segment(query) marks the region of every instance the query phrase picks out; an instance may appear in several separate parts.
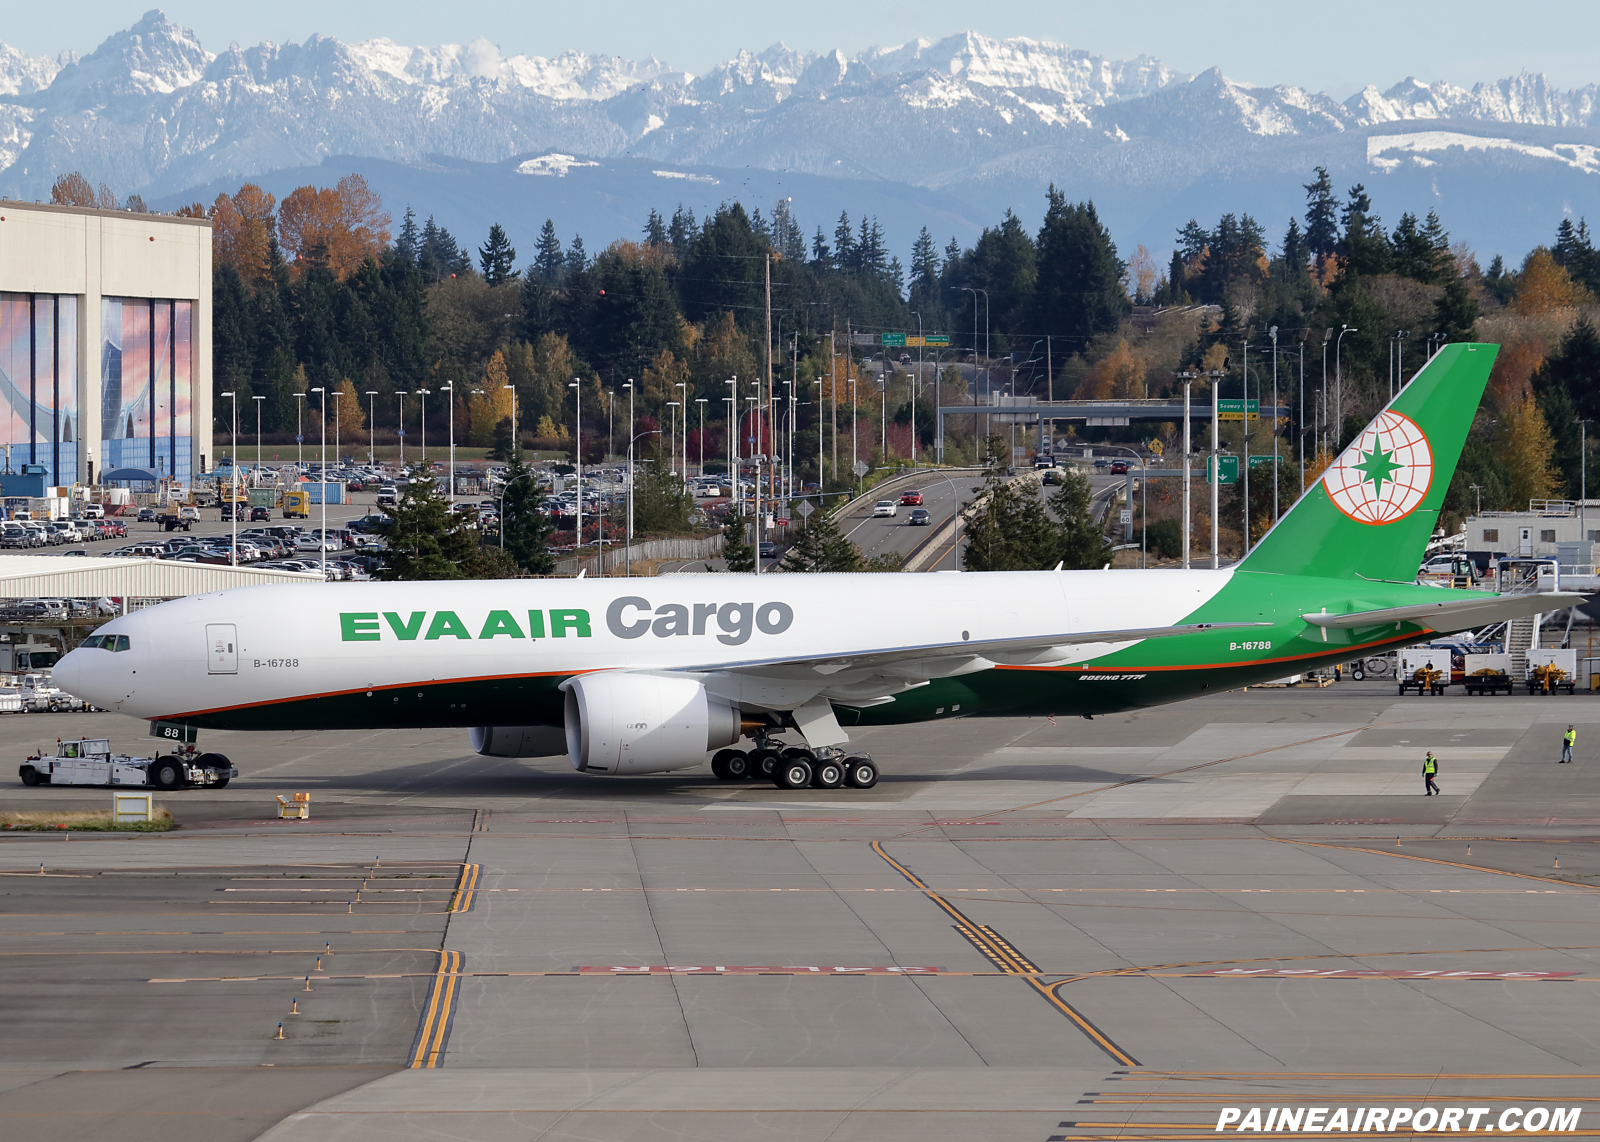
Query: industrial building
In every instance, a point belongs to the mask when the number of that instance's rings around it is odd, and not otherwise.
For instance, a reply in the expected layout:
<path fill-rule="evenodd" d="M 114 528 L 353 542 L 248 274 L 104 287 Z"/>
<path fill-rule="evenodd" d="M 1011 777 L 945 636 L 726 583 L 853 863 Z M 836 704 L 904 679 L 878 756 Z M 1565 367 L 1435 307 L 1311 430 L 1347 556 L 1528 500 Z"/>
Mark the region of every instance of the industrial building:
<path fill-rule="evenodd" d="M 44 494 L 31 488 L 94 483 L 104 471 L 136 470 L 182 481 L 207 468 L 211 437 L 211 224 L 208 220 L 0 200 L 0 442 L 7 494 Z"/>

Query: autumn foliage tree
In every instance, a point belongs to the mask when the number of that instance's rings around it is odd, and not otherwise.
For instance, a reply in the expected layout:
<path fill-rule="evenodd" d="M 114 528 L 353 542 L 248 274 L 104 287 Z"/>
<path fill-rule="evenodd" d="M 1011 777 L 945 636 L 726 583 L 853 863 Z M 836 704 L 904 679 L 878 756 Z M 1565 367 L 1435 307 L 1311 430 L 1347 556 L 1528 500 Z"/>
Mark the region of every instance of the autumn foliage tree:
<path fill-rule="evenodd" d="M 377 260 L 389 239 L 390 216 L 383 211 L 381 200 L 358 173 L 343 177 L 333 189 L 306 186 L 296 189 L 283 202 L 278 213 L 279 243 L 299 265 L 325 265 L 341 283 L 351 277 L 369 257 Z"/>
<path fill-rule="evenodd" d="M 276 197 L 254 184 L 245 184 L 233 195 L 220 193 L 212 205 L 213 245 L 217 263 L 231 267 L 245 285 L 253 285 L 268 276 L 271 260 L 271 249 L 276 233 Z"/>

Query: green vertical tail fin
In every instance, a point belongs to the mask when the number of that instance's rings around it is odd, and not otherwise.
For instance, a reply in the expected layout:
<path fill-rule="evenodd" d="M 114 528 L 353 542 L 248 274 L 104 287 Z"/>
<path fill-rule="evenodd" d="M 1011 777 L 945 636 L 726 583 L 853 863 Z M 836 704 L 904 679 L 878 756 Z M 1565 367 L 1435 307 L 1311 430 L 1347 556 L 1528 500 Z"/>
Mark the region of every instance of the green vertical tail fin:
<path fill-rule="evenodd" d="M 1427 543 L 1437 525 L 1440 510 L 1499 348 L 1488 344 L 1453 344 L 1444 346 L 1330 466 L 1319 481 L 1271 528 L 1239 566 L 1239 570 L 1272 574 L 1401 581 L 1413 581 Z"/>

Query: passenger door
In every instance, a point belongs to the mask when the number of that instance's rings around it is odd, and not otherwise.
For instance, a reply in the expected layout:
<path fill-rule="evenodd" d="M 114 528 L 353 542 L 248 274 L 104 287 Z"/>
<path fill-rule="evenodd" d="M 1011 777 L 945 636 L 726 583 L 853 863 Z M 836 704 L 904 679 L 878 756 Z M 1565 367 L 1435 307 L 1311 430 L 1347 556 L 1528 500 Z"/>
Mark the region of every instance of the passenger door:
<path fill-rule="evenodd" d="M 206 637 L 208 648 L 208 674 L 237 674 L 237 647 L 236 628 L 234 624 L 207 624 L 206 629 Z"/>

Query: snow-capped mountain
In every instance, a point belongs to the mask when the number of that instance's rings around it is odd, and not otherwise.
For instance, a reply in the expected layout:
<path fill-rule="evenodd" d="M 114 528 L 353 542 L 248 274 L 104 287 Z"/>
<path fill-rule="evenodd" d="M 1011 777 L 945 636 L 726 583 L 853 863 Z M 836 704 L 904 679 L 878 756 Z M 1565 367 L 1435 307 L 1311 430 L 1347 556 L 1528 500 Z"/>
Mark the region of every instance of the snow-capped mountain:
<path fill-rule="evenodd" d="M 1057 44 L 966 33 L 847 55 L 793 51 L 781 44 L 731 59 L 696 77 L 653 58 L 640 61 L 570 52 L 551 58 L 507 54 L 487 39 L 426 49 L 378 39 L 349 44 L 316 35 L 299 44 L 233 45 L 213 56 L 190 31 L 154 10 L 82 59 L 36 59 L 0 45 L 0 195 L 41 199 L 58 173 L 72 170 L 158 203 L 281 172 L 366 159 L 420 172 L 453 163 L 500 164 L 529 176 L 611 162 L 619 177 L 637 177 L 635 159 L 713 184 L 724 179 L 697 170 L 753 169 L 936 191 L 962 215 L 935 229 L 967 231 L 1010 208 L 1035 217 L 1047 182 L 1096 201 L 1120 238 L 1169 245 L 1173 226 L 1218 207 L 1278 219 L 1297 208 L 1311 166 L 1326 165 L 1341 179 L 1366 182 L 1389 214 L 1437 206 L 1468 239 L 1492 247 L 1547 235 L 1564 209 L 1582 213 L 1598 184 L 1596 85 L 1564 92 L 1529 74 L 1466 89 L 1408 79 L 1384 92 L 1370 86 L 1344 102 L 1295 86 L 1259 87 L 1232 81 L 1215 69 L 1189 77 L 1150 59 L 1114 60 Z M 1513 184 L 1525 212 L 1493 198 Z M 525 180 L 521 193 L 538 196 L 541 183 Z"/>

